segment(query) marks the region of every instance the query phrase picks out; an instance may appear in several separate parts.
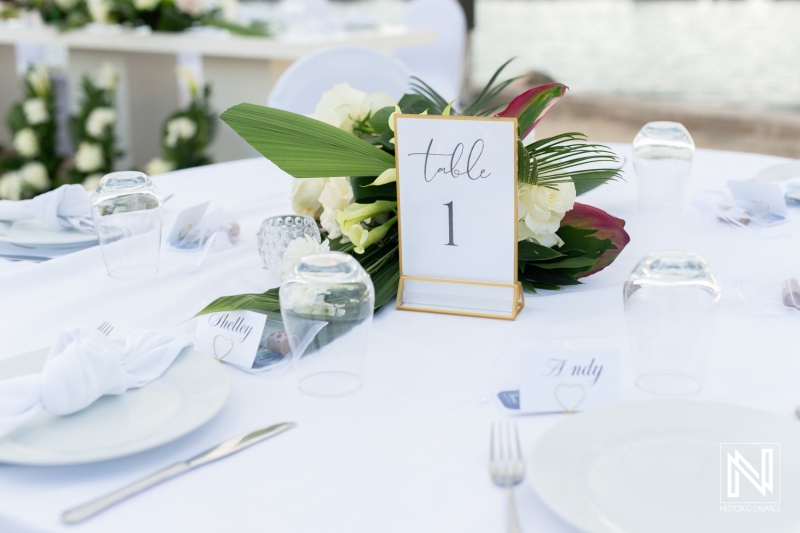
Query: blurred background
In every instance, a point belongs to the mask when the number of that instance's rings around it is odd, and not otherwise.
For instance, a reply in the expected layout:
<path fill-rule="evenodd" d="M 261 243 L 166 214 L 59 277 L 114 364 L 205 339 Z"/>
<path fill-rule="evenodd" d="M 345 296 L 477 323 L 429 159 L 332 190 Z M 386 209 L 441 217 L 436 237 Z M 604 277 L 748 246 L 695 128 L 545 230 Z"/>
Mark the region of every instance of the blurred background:
<path fill-rule="evenodd" d="M 15 172 L 27 163 L 45 160 L 43 155 L 22 156 L 15 144 L 24 128 L 29 142 L 37 134 L 43 150 L 52 143 L 46 187 L 83 179 L 88 187 L 104 172 L 121 168 L 145 168 L 154 173 L 256 155 L 254 151 L 215 119 L 221 110 L 244 101 L 276 106 L 313 84 L 313 101 L 333 84 L 310 70 L 304 79 L 285 80 L 282 99 L 275 97 L 275 86 L 310 54 L 342 45 L 376 50 L 429 82 L 459 108 L 471 102 L 501 64 L 515 57 L 500 78 L 519 77 L 496 100 L 506 102 L 526 89 L 552 81 L 564 82 L 571 89 L 537 128 L 537 137 L 578 130 L 598 142 L 630 142 L 643 124 L 657 119 L 682 122 L 700 147 L 800 157 L 800 0 L 43 0 L 0 1 L 0 117 L 6 117 L 0 132 L 0 196 L 4 195 L 2 171 Z M 27 71 L 45 64 L 53 84 L 53 125 L 26 123 L 21 110 L 39 97 L 24 81 Z M 97 79 L 103 69 L 116 72 L 118 83 L 88 99 L 83 78 Z M 311 113 L 314 103 L 307 101 L 298 112 Z M 75 162 L 83 160 L 85 170 L 76 169 Z M 43 139 L 57 130 L 56 141 Z"/>

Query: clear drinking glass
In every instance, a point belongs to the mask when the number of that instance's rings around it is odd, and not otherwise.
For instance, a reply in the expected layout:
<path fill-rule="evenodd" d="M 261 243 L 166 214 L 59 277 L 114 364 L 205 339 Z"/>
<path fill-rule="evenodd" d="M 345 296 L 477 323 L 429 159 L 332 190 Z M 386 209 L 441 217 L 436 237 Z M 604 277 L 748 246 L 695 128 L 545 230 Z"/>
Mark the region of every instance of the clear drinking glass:
<path fill-rule="evenodd" d="M 717 308 L 721 298 L 721 289 L 707 263 L 696 254 L 676 251 L 663 251 L 648 254 L 636 266 L 624 285 L 624 302 L 636 385 L 649 392 L 667 395 L 679 395 L 697 392 L 702 388 L 711 349 Z"/>
<path fill-rule="evenodd" d="M 291 241 L 302 237 L 309 236 L 319 244 L 321 240 L 319 228 L 316 221 L 312 217 L 296 215 L 282 215 L 268 218 L 263 221 L 258 236 L 258 248 L 264 265 L 273 275 L 280 276 L 280 271 L 279 267 L 285 251 Z"/>
<path fill-rule="evenodd" d="M 339 252 L 322 252 L 303 257 L 284 281 L 280 289 L 281 312 L 293 357 L 299 388 L 305 393 L 316 396 L 340 396 L 354 392 L 362 387 L 367 346 L 374 310 L 374 287 L 368 274 L 352 256 Z"/>
<path fill-rule="evenodd" d="M 133 278 L 156 273 L 159 267 L 162 221 L 162 201 L 160 193 L 148 176 L 141 172 L 133 171 L 122 171 L 108 174 L 103 177 L 92 195 L 92 214 L 109 277 Z"/>
<path fill-rule="evenodd" d="M 686 197 L 695 144 L 687 129 L 681 123 L 673 122 L 659 121 L 646 124 L 636 136 L 633 142 L 633 157 L 636 180 L 638 184 L 638 198 L 640 210 L 647 211 L 673 212 L 682 210 L 686 202 Z"/>

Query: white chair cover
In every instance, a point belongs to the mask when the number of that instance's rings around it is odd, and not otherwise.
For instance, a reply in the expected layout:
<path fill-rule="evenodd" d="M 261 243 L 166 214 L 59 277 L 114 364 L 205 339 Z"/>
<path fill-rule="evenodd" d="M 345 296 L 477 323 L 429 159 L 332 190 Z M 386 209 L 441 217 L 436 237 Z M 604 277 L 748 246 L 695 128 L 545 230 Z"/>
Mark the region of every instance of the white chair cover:
<path fill-rule="evenodd" d="M 384 92 L 397 100 L 408 90 L 412 73 L 401 61 L 380 51 L 359 47 L 331 47 L 310 53 L 297 60 L 279 78 L 268 98 L 267 106 L 309 116 L 313 112 L 323 93 L 329 90 L 338 83 L 346 82 L 352 87 L 367 93 Z"/>
<path fill-rule="evenodd" d="M 402 18 L 403 25 L 409 28 L 432 29 L 436 31 L 437 37 L 434 44 L 400 48 L 394 55 L 409 66 L 412 71 L 449 101 L 461 96 L 465 56 L 466 32 L 466 18 L 463 9 L 457 0 L 410 0 Z"/>

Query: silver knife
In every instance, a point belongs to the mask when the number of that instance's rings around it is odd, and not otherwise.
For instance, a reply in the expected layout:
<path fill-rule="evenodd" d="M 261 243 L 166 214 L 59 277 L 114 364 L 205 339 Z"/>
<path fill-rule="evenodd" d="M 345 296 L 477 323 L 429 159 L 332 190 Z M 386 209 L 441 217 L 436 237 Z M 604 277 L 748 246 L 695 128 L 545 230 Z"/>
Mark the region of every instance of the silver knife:
<path fill-rule="evenodd" d="M 65 511 L 62 515 L 62 522 L 69 524 L 74 524 L 85 520 L 121 501 L 160 483 L 193 469 L 230 455 L 259 442 L 293 428 L 297 425 L 292 422 L 284 422 L 255 430 L 228 440 L 190 459 L 169 466 L 147 477 L 126 486 L 112 493 L 72 509 Z"/>

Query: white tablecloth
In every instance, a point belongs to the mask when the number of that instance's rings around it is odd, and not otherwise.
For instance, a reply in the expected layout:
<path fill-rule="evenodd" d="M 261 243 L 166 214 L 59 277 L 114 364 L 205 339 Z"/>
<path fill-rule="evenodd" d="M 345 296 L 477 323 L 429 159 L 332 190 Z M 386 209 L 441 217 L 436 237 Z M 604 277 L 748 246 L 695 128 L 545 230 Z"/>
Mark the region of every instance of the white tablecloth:
<path fill-rule="evenodd" d="M 697 398 L 749 405 L 790 417 L 800 397 L 796 317 L 769 316 L 756 311 L 737 294 L 736 282 L 744 276 L 756 276 L 759 266 L 799 257 L 800 225 L 796 207 L 776 238 L 770 239 L 723 224 L 693 209 L 677 215 L 648 216 L 637 213 L 631 164 L 626 180 L 604 186 L 582 199 L 625 219 L 632 241 L 617 262 L 579 287 L 556 293 L 526 296 L 526 308 L 515 322 L 398 311 L 390 305 L 375 317 L 365 389 L 341 399 L 318 399 L 299 393 L 292 375 L 273 381 L 228 368 L 232 383 L 231 397 L 221 413 L 198 431 L 160 448 L 131 457 L 85 466 L 40 468 L 0 465 L 0 532 L 262 532 L 500 532 L 505 526 L 505 498 L 489 479 L 487 464 L 489 422 L 504 415 L 494 400 L 488 400 L 487 382 L 499 353 L 510 342 L 532 336 L 623 336 L 622 282 L 643 254 L 658 249 L 686 249 L 704 256 L 723 283 L 724 297 L 717 338 L 706 385 Z M 197 254 L 164 249 L 159 275 L 131 281 L 108 278 L 97 247 L 39 264 L 0 270 L 2 358 L 49 345 L 64 325 L 112 322 L 119 337 L 141 327 L 183 332 L 183 322 L 218 295 L 264 291 L 278 282 L 261 267 L 254 236 L 263 217 L 289 212 L 289 178 L 264 159 L 253 159 L 173 173 L 156 179 L 163 194 L 176 193 L 166 208 L 167 229 L 179 210 L 208 199 L 239 217 L 243 236 L 234 249 L 208 257 L 199 272 L 187 273 Z M 66 527 L 59 522 L 60 512 L 257 426 L 289 420 L 299 423 L 295 430 L 154 488 L 78 526 Z M 725 179 L 745 179 L 781 159 L 767 156 L 698 150 L 693 168 L 692 191 L 723 187 Z M 516 492 L 524 532 L 574 532 L 545 507 L 525 483 Z M 529 449 L 542 433 L 568 415 L 524 416 L 518 419 L 524 448 Z M 628 400 L 647 397 L 633 388 L 628 360 L 623 359 L 623 397 Z"/>

